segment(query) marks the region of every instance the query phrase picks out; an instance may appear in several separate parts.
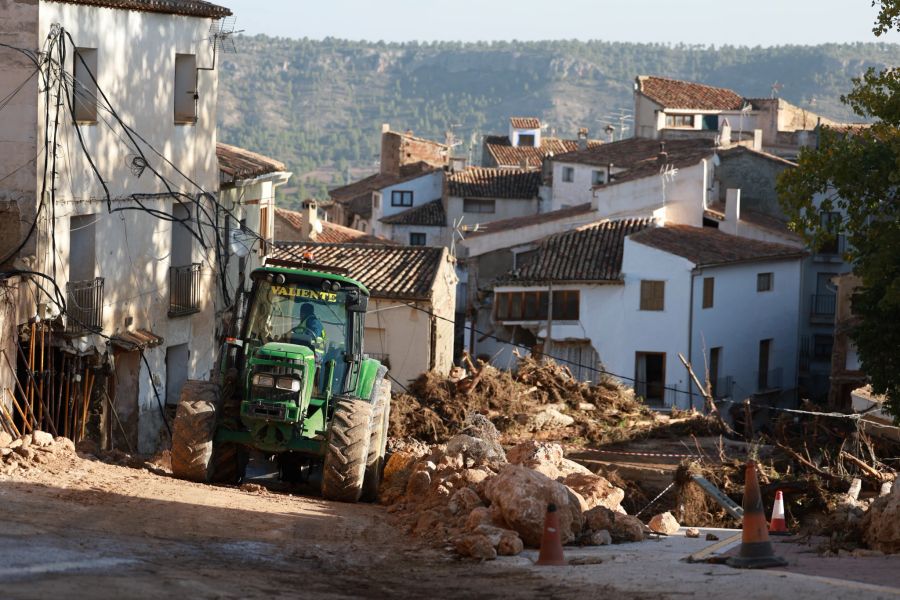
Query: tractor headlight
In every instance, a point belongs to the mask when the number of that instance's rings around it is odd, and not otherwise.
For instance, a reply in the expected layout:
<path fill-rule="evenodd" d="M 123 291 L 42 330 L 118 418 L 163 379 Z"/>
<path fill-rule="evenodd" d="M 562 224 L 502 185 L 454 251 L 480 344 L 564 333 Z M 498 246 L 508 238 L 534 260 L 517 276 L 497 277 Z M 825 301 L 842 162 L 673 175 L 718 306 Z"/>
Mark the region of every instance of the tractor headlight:
<path fill-rule="evenodd" d="M 291 391 L 292 392 L 296 392 L 300 390 L 300 382 L 298 379 L 291 377 L 279 377 L 276 382 L 276 386 L 278 389 Z"/>
<path fill-rule="evenodd" d="M 267 374 L 255 374 L 252 379 L 252 383 L 254 386 L 265 387 L 273 387 L 275 384 L 275 380 L 274 376 Z"/>

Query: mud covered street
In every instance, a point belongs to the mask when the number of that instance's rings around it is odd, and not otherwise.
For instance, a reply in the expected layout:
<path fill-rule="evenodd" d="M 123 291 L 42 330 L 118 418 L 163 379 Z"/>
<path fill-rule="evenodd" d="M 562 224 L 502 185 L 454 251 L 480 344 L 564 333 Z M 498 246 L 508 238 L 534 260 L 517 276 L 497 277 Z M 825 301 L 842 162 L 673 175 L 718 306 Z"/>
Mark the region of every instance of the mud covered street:
<path fill-rule="evenodd" d="M 445 597 L 498 598 L 579 597 L 578 588 L 552 582 L 520 568 L 460 561 L 438 551 L 424 548 L 393 527 L 383 506 L 330 503 L 313 497 L 300 497 L 249 486 L 249 492 L 236 488 L 207 486 L 176 480 L 162 472 L 109 464 L 60 451 L 47 455 L 46 461 L 1 477 L 0 489 L 0 581 L 6 598 L 88 597 L 93 598 L 185 597 L 204 598 L 310 597 L 322 598 Z M 501 575 L 503 586 L 495 585 Z"/>

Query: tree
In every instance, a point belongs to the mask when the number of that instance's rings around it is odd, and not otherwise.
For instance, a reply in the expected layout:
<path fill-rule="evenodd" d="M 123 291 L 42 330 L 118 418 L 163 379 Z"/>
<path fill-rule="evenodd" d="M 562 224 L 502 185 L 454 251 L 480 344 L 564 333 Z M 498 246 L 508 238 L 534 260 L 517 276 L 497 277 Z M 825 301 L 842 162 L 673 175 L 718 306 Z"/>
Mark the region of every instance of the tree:
<path fill-rule="evenodd" d="M 863 76 L 853 79 L 852 91 L 840 99 L 858 115 L 874 122 L 869 128 L 834 129 L 820 128 L 817 148 L 804 150 L 799 157 L 797 169 L 783 171 L 778 183 L 780 200 L 795 230 L 805 235 L 814 247 L 835 239 L 836 235 L 845 235 L 848 243 L 846 253 L 862 283 L 852 297 L 853 310 L 860 323 L 849 333 L 856 344 L 862 365 L 875 392 L 887 395 L 887 410 L 900 421 L 900 189 L 900 73 L 892 69 L 877 71 L 871 67 Z M 892 29 L 900 29 L 900 0 L 877 0 L 872 4 L 880 9 L 873 32 L 879 37 Z M 846 214 L 843 219 L 826 218 L 836 211 Z"/>

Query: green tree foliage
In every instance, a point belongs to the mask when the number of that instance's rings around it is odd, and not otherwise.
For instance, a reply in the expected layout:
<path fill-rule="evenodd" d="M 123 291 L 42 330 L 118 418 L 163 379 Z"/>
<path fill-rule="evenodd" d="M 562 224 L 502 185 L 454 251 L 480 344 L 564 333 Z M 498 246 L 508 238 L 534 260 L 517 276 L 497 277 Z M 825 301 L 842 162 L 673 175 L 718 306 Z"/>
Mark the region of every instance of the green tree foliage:
<path fill-rule="evenodd" d="M 862 76 L 854 79 L 852 91 L 842 98 L 859 116 L 876 121 L 870 129 L 856 132 L 835 131 L 824 128 L 820 133 L 818 148 L 801 153 L 798 169 L 783 172 L 778 185 L 782 204 L 797 230 L 804 233 L 815 246 L 839 235 L 846 235 L 849 249 L 847 253 L 862 284 L 852 298 L 853 311 L 861 321 L 851 332 L 864 369 L 871 381 L 874 391 L 888 395 L 888 410 L 900 420 L 900 198 L 897 193 L 900 182 L 900 82 L 894 70 L 869 68 Z M 900 25 L 897 0 L 883 0 L 875 31 L 878 36 Z M 839 220 L 823 219 L 824 214 L 839 210 L 847 216 Z"/>

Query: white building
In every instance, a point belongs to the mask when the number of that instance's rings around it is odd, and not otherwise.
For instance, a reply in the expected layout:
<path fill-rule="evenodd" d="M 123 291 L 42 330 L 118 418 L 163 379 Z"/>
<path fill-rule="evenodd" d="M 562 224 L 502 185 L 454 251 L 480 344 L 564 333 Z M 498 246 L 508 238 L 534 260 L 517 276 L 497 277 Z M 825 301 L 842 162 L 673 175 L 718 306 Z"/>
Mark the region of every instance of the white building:
<path fill-rule="evenodd" d="M 716 397 L 744 398 L 757 395 L 776 400 L 796 388 L 801 251 L 796 248 L 730 236 L 712 229 L 677 225 L 656 228 L 650 218 L 599 222 L 547 238 L 525 263 L 495 287 L 493 300 L 496 337 L 509 336 L 511 342 L 525 343 L 529 333 L 539 351 L 562 360 L 582 379 L 597 379 L 603 370 L 635 386 L 637 393 L 658 407 L 700 408 L 701 401 L 677 355 L 688 357 L 700 374 L 708 364 Z"/>
<path fill-rule="evenodd" d="M 484 137 L 482 152 L 482 166 L 488 168 L 517 169 L 540 169 L 545 158 L 549 156 L 575 151 L 581 148 L 600 146 L 603 142 L 599 140 L 588 140 L 586 128 L 579 131 L 579 139 L 562 139 L 546 135 L 542 132 L 545 127 L 537 117 L 510 117 L 507 136 L 489 135 Z"/>
<path fill-rule="evenodd" d="M 539 195 L 542 179 L 540 171 L 515 169 L 499 169 L 472 167 L 448 175 L 445 205 L 449 223 L 462 223 L 469 229 L 497 221 L 537 214 L 539 210 Z"/>
<path fill-rule="evenodd" d="M 102 443 L 144 453 L 155 451 L 162 424 L 162 403 L 178 394 L 185 378 L 207 379 L 215 361 L 218 318 L 226 303 L 220 283 L 220 258 L 226 247 L 216 242 L 216 228 L 228 219 L 216 200 L 219 176 L 216 154 L 217 73 L 209 31 L 215 20 L 231 14 L 228 9 L 204 2 L 81 0 L 47 1 L 9 1 L 0 7 L 0 22 L 16 25 L 0 32 L 0 41 L 25 51 L 0 48 L 0 94 L 13 98 L 3 110 L 3 127 L 0 133 L 0 163 L 17 169 L 0 183 L 0 208 L 5 226 L 0 247 L 6 265 L 47 275 L 24 275 L 5 281 L 18 300 L 0 334 L 13 361 L 17 326 L 32 323 L 44 334 L 46 360 L 66 361 L 81 381 L 93 382 L 88 394 L 72 395 L 68 403 L 81 410 L 87 395 L 89 423 L 67 425 L 56 415 L 41 425 L 78 439 L 81 428 L 99 435 Z M 0 361 L 2 396 L 15 391 L 6 364 Z M 64 57 L 65 77 L 59 78 L 50 62 Z M 26 57 L 41 52 L 39 66 Z M 57 319 L 64 301 L 68 311 Z M 65 297 L 56 298 L 54 284 Z"/>

